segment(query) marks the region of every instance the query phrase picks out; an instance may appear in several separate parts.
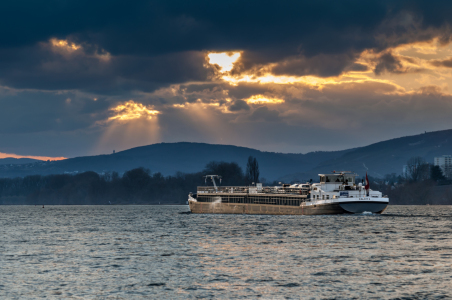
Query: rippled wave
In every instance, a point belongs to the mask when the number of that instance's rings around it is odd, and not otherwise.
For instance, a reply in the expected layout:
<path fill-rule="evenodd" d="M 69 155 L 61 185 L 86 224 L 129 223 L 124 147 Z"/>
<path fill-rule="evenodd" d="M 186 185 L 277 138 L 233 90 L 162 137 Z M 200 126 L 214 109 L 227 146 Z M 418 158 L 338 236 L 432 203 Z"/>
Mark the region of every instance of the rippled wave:
<path fill-rule="evenodd" d="M 116 299 L 157 298 L 167 299 L 206 298 L 249 298 L 274 299 L 325 298 L 332 299 L 405 298 L 410 299 L 451 298 L 452 264 L 452 206 L 389 206 L 384 215 L 291 216 L 219 215 L 189 214 L 187 206 L 45 206 L 0 206 L 0 298 L 112 298 Z"/>

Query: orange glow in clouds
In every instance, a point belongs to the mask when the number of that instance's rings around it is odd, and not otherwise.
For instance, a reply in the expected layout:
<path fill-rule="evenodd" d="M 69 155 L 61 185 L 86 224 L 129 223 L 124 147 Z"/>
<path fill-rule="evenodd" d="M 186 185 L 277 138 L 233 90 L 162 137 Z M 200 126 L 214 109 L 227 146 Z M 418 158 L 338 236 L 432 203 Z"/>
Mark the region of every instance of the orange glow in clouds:
<path fill-rule="evenodd" d="M 123 104 L 116 105 L 116 107 L 109 109 L 116 114 L 108 119 L 108 121 L 114 121 L 112 120 L 122 121 L 126 121 L 143 118 L 150 120 L 155 116 L 161 112 L 152 109 L 152 107 L 143 105 L 144 104 L 134 102 L 133 100 L 129 100 Z"/>
<path fill-rule="evenodd" d="M 70 43 L 66 40 L 59 40 L 54 38 L 50 40 L 50 41 L 53 47 L 56 47 L 64 49 L 71 52 L 71 51 L 75 51 L 81 48 L 81 46 L 73 43 Z"/>
<path fill-rule="evenodd" d="M 244 100 L 249 104 L 278 104 L 286 102 L 282 99 L 275 98 L 269 97 L 259 94 L 258 95 L 254 95 L 247 99 Z"/>
<path fill-rule="evenodd" d="M 226 53 L 210 53 L 208 54 L 209 62 L 211 65 L 215 64 L 221 67 L 221 72 L 226 72 L 231 71 L 235 62 L 240 58 L 241 54 L 240 52 L 232 52 L 228 53 L 224 52 Z"/>

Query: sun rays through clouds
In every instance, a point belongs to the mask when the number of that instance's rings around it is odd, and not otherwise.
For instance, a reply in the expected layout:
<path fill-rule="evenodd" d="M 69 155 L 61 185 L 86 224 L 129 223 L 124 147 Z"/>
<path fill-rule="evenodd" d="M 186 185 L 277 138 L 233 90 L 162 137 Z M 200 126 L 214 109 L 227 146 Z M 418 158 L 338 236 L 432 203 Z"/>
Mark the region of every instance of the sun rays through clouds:
<path fill-rule="evenodd" d="M 27 141 L 38 155 L 71 156 L 86 154 L 98 145 L 90 154 L 158 142 L 189 141 L 227 143 L 275 151 L 339 150 L 394 137 L 422 132 L 452 128 L 449 115 L 452 110 L 452 24 L 449 13 L 452 3 L 443 2 L 437 6 L 417 0 L 395 4 L 379 1 L 366 1 L 359 4 L 337 2 L 330 3 L 294 1 L 251 5 L 230 1 L 176 5 L 164 1 L 149 5 L 141 2 L 107 3 L 102 1 L 89 9 L 72 2 L 52 7 L 52 18 L 47 14 L 45 5 L 31 6 L 34 13 L 20 13 L 25 7 L 18 2 L 11 2 L 4 10 L 4 29 L 11 24 L 24 24 L 4 33 L 0 47 L 0 102 L 3 108 L 0 112 L 0 151 L 6 153 L 29 154 L 22 146 Z M 53 20 L 59 17 L 61 26 L 49 26 L 43 18 Z M 343 131 L 354 134 L 344 136 Z"/>
<path fill-rule="evenodd" d="M 154 117 L 158 115 L 160 112 L 151 108 L 151 107 L 143 105 L 144 104 L 134 102 L 132 99 L 128 101 L 118 105 L 110 109 L 110 110 L 114 115 L 108 118 L 108 121 L 114 121 L 125 122 L 138 119 L 145 119 L 150 120 Z"/>

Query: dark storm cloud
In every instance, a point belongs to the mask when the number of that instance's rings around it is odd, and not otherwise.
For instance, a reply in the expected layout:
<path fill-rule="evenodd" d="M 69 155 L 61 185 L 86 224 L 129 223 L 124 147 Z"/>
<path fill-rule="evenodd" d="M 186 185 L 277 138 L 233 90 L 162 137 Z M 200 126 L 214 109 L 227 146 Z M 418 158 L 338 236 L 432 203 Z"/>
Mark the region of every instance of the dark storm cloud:
<path fill-rule="evenodd" d="M 341 74 L 346 68 L 351 69 L 356 58 L 355 55 L 350 54 L 332 55 L 325 55 L 321 54 L 310 58 L 303 57 L 299 58 L 289 59 L 280 63 L 271 70 L 274 75 L 296 75 L 300 76 L 307 75 L 316 75 L 322 77 L 336 76 Z"/>
<path fill-rule="evenodd" d="M 402 69 L 403 67 L 401 62 L 399 59 L 392 55 L 393 54 L 389 52 L 384 54 L 379 57 L 377 65 L 375 67 L 374 72 L 377 76 L 385 72 L 396 73 L 403 73 Z"/>
<path fill-rule="evenodd" d="M 61 38 L 71 35 L 76 39 L 99 45 L 113 54 L 156 54 L 213 48 L 218 49 L 245 48 L 249 50 L 256 49 L 286 49 L 295 47 L 292 52 L 302 44 L 306 52 L 315 53 L 321 48 L 329 49 L 329 52 L 336 52 L 338 47 L 349 49 L 349 42 L 371 44 L 371 38 L 357 42 L 355 36 L 349 34 L 356 30 L 372 31 L 388 15 L 388 4 L 381 2 L 341 1 L 343 2 L 318 1 L 309 3 L 297 1 L 182 1 L 178 1 L 95 1 L 50 1 L 38 3 L 30 1 L 3 2 L 0 7 L 3 14 L 0 24 L 3 29 L 2 44 L 6 46 L 20 46 L 33 44 L 55 36 Z M 319 33 L 329 35 L 320 37 Z"/>
<path fill-rule="evenodd" d="M 270 109 L 266 106 L 261 106 L 263 107 L 259 107 L 250 115 L 249 120 L 253 121 L 270 122 L 277 122 L 281 120 L 279 116 L 279 111 Z"/>
<path fill-rule="evenodd" d="M 405 60 L 409 62 L 414 63 L 413 59 L 407 58 L 401 58 L 394 56 L 391 52 L 387 52 L 379 56 L 377 60 L 377 64 L 374 69 L 374 73 L 377 75 L 380 75 L 386 72 L 396 74 L 414 73 L 424 71 L 420 68 L 414 68 L 404 67 L 401 60 Z"/>
<path fill-rule="evenodd" d="M 430 39 L 438 35 L 443 42 L 451 39 L 449 30 L 451 2 L 445 1 L 432 3 L 420 1 L 315 1 L 308 2 L 293 1 L 235 1 L 95 1 L 3 1 L 0 5 L 1 16 L 0 21 L 0 48 L 4 56 L 1 68 L 0 80 L 5 84 L 17 87 L 29 87 L 45 89 L 61 89 L 76 88 L 108 93 L 129 90 L 150 90 L 173 83 L 205 79 L 210 76 L 203 66 L 202 51 L 209 50 L 221 51 L 244 50 L 241 61 L 244 70 L 271 62 L 279 64 L 272 70 L 277 74 L 332 76 L 353 68 L 354 57 L 364 49 L 374 49 L 378 51 L 403 43 Z M 38 43 L 45 42 L 51 38 L 68 39 L 87 48 L 103 49 L 112 55 L 111 63 L 102 65 L 91 58 L 75 58 L 64 60 L 36 49 Z M 391 65 L 382 64 L 382 70 L 390 70 Z M 43 70 L 43 65 L 51 67 Z"/>
<path fill-rule="evenodd" d="M 432 65 L 439 67 L 443 67 L 452 68 L 452 57 L 451 59 L 441 60 L 436 60 L 431 62 Z"/>
<path fill-rule="evenodd" d="M 209 75 L 209 69 L 204 68 L 205 56 L 198 52 L 186 52 L 144 57 L 128 55 L 109 57 L 103 57 L 99 54 L 86 52 L 85 48 L 69 53 L 56 52 L 52 50 L 50 45 L 42 44 L 16 49 L 0 49 L 0 83 L 11 87 L 51 90 L 60 90 L 77 89 L 104 94 L 121 93 L 132 90 L 152 91 L 163 85 L 200 80 L 205 80 Z"/>
<path fill-rule="evenodd" d="M 242 100 L 237 100 L 230 106 L 229 107 L 229 111 L 235 112 L 236 111 L 245 110 L 249 110 L 250 108 L 246 102 Z"/>
<path fill-rule="evenodd" d="M 390 94 L 396 92 L 396 86 L 378 83 L 338 85 L 317 90 L 301 85 L 279 86 L 274 84 L 240 83 L 235 86 L 219 80 L 218 70 L 206 67 L 206 51 L 243 51 L 233 73 L 248 71 L 251 76 L 272 72 L 279 75 L 314 75 L 324 77 L 339 75 L 345 71 L 365 71 L 368 67 L 356 63 L 356 59 L 364 49 L 377 55 L 375 74 L 417 71 L 403 68 L 405 61 L 393 55 L 390 48 L 401 44 L 429 40 L 437 36 L 443 45 L 451 41 L 450 29 L 452 2 L 448 1 L 196 1 L 85 1 L 56 0 L 51 1 L 4 1 L 0 2 L 0 121 L 1 151 L 20 152 L 27 148 L 27 154 L 67 156 L 85 154 L 103 135 L 101 126 L 95 125 L 109 118 L 109 108 L 130 99 L 161 111 L 158 117 L 162 140 L 169 141 L 186 140 L 240 144 L 256 147 L 269 143 L 267 149 L 278 150 L 284 144 L 299 143 L 299 148 L 325 146 L 344 137 L 344 128 L 352 127 L 359 134 L 363 124 L 386 133 L 397 127 L 405 133 L 413 128 L 420 129 L 422 117 L 430 124 L 439 124 L 438 111 L 445 121 L 450 108 L 435 87 L 428 87 L 412 98 Z M 258 94 L 285 99 L 283 104 L 265 106 L 247 103 L 243 100 Z M 53 47 L 50 39 L 66 40 L 80 48 L 67 51 Z M 449 60 L 432 62 L 437 66 L 451 67 Z M 422 108 L 409 115 L 413 102 Z M 217 127 L 198 124 L 203 121 L 216 123 Z M 305 146 L 306 139 L 297 137 L 300 132 L 311 139 Z M 430 107 L 437 109 L 426 116 L 424 111 Z M 231 125 L 231 131 L 220 135 L 217 130 L 227 130 Z M 408 120 L 405 126 L 398 126 L 401 119 Z M 430 105 L 429 100 L 432 96 L 436 106 Z M 374 107 L 361 99 L 373 101 Z M 348 135 L 349 140 L 356 140 L 355 135 Z M 356 103 L 368 106 L 356 108 Z M 228 140 L 214 140 L 221 136 Z M 345 122 L 341 119 L 352 114 Z M 204 113 L 198 116 L 196 109 Z"/>
<path fill-rule="evenodd" d="M 107 112 L 110 105 L 105 99 L 94 100 L 85 96 L 81 96 L 71 92 L 58 93 L 40 92 L 17 92 L 6 94 L 0 93 L 0 105 L 3 109 L 0 110 L 0 134 L 9 134 L 13 133 L 18 134 L 43 132 L 48 131 L 67 131 L 84 130 L 90 127 L 94 123 L 108 117 Z"/>

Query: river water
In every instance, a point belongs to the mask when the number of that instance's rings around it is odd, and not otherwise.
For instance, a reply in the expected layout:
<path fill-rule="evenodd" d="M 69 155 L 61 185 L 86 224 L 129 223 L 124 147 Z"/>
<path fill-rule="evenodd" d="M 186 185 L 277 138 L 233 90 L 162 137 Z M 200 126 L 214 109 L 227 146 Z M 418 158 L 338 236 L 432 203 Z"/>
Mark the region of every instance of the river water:
<path fill-rule="evenodd" d="M 0 298 L 17 299 L 34 298 L 117 299 L 255 298 L 266 299 L 383 299 L 429 299 L 452 298 L 452 206 L 390 206 L 383 215 L 284 216 L 228 215 L 206 215 L 188 214 L 188 206 L 45 206 L 0 206 Z"/>

